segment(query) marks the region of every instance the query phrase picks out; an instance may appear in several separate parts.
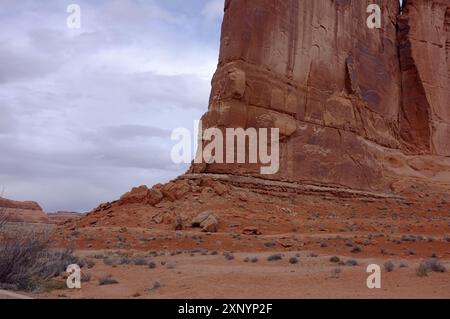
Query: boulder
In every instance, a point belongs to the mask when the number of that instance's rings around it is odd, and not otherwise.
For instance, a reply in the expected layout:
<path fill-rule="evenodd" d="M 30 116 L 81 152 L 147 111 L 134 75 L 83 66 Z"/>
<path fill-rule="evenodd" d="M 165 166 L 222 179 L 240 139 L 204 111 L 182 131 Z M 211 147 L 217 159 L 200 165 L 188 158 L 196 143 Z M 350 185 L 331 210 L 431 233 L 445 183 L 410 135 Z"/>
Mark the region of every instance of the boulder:
<path fill-rule="evenodd" d="M 203 212 L 199 214 L 192 220 L 191 224 L 193 228 L 202 228 L 202 231 L 206 232 L 210 232 L 210 233 L 219 231 L 218 230 L 219 222 L 219 220 L 213 213 L 209 212 Z"/>
<path fill-rule="evenodd" d="M 213 215 L 209 215 L 208 218 L 201 223 L 200 226 L 201 227 L 203 232 L 214 233 L 218 231 L 219 223 L 218 219 Z"/>
<path fill-rule="evenodd" d="M 191 224 L 192 227 L 200 227 L 202 222 L 206 220 L 212 213 L 210 212 L 202 212 L 192 219 Z"/>

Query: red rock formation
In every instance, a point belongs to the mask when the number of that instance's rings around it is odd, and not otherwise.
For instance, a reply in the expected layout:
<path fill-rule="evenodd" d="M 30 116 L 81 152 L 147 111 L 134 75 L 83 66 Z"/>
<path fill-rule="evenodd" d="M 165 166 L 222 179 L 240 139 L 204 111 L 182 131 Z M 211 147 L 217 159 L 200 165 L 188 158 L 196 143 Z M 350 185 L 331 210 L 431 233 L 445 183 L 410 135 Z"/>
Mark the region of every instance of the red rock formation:
<path fill-rule="evenodd" d="M 364 0 L 333 1 L 329 0 L 226 0 L 218 69 L 214 75 L 208 113 L 203 118 L 203 127 L 244 127 L 279 127 L 282 138 L 280 171 L 274 175 L 261 176 L 256 165 L 209 164 L 193 165 L 190 173 L 217 173 L 247 175 L 296 182 L 306 181 L 362 189 L 385 189 L 399 171 L 383 161 L 386 154 L 398 158 L 394 162 L 403 161 L 405 156 L 420 155 L 449 155 L 450 129 L 448 42 L 449 0 L 409 1 L 403 15 L 399 17 L 399 5 L 397 0 L 379 0 L 382 11 L 382 29 L 369 29 L 366 24 L 367 8 L 374 1 Z"/>
<path fill-rule="evenodd" d="M 10 199 L 0 198 L 0 209 L 4 208 L 9 221 L 17 222 L 38 223 L 50 223 L 46 215 L 42 210 L 38 203 L 30 201 L 24 201 L 24 202 L 9 200 Z"/>
<path fill-rule="evenodd" d="M 189 226 L 185 223 L 203 211 L 213 211 L 220 220 L 218 231 L 228 230 L 244 221 L 243 233 L 268 233 L 272 227 L 284 234 L 291 222 L 284 228 L 282 219 L 271 220 L 287 214 L 297 218 L 293 211 L 311 212 L 316 210 L 348 212 L 351 205 L 343 202 L 352 201 L 361 208 L 358 212 L 370 210 L 377 216 L 379 212 L 379 201 L 389 205 L 387 210 L 424 211 L 432 208 L 440 214 L 450 188 L 449 84 L 450 0 L 409 0 L 401 16 L 398 0 L 378 0 L 382 11 L 381 29 L 369 29 L 366 23 L 368 6 L 374 0 L 226 0 L 218 67 L 213 79 L 208 112 L 203 117 L 203 128 L 279 128 L 281 136 L 280 147 L 281 160 L 279 173 L 272 175 L 261 175 L 259 165 L 204 163 L 192 165 L 188 173 L 165 185 L 157 185 L 150 189 L 146 186 L 135 188 L 117 201 L 101 205 L 79 221 L 67 223 L 66 231 L 84 228 L 129 226 L 172 230 Z M 292 211 L 278 209 L 288 202 L 292 203 Z"/>
<path fill-rule="evenodd" d="M 411 148 L 419 148 L 425 153 L 447 156 L 450 156 L 450 92 L 449 75 L 450 65 L 449 61 L 450 51 L 450 1 L 444 0 L 425 1 L 421 0 L 409 0 L 402 16 L 398 19 L 402 75 L 402 91 L 403 107 L 400 120 L 402 137 L 411 144 Z"/>

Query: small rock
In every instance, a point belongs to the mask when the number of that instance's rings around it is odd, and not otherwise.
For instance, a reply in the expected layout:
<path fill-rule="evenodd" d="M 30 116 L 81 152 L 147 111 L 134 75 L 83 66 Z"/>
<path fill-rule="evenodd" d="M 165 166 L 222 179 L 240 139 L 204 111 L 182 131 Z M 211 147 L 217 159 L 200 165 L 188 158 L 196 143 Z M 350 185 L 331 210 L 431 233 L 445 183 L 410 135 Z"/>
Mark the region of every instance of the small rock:
<path fill-rule="evenodd" d="M 244 202 L 248 201 L 248 195 L 246 193 L 242 192 L 240 192 L 238 196 L 240 197 L 238 198 L 242 201 L 246 201 Z"/>

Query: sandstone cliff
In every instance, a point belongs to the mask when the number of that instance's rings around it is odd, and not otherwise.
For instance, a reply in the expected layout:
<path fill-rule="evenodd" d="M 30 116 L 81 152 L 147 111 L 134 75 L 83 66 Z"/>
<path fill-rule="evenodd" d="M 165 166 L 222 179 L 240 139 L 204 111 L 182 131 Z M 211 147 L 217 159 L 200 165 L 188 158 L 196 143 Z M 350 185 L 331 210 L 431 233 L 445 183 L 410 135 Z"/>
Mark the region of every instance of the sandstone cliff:
<path fill-rule="evenodd" d="M 382 10 L 382 28 L 369 30 L 366 23 L 369 0 L 347 0 L 343 1 L 323 0 L 226 0 L 223 27 L 218 68 L 213 78 L 209 109 L 203 118 L 203 127 L 256 127 L 278 127 L 282 136 L 280 169 L 277 175 L 260 176 L 257 165 L 204 164 L 192 166 L 190 173 L 210 173 L 248 175 L 276 180 L 319 183 L 360 189 L 385 190 L 399 175 L 439 179 L 442 172 L 446 172 L 442 181 L 448 180 L 450 149 L 449 60 L 449 32 L 450 2 L 446 0 L 409 0 L 401 15 L 397 0 L 378 0 Z"/>

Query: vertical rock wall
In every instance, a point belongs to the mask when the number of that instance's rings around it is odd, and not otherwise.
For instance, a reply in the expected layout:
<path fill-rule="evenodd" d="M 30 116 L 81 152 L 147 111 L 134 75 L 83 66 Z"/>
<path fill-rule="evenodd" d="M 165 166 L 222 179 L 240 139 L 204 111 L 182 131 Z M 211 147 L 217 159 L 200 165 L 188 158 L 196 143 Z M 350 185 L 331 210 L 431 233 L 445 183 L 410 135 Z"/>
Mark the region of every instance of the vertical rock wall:
<path fill-rule="evenodd" d="M 237 127 L 248 128 L 275 127 L 281 129 L 281 162 L 278 174 L 263 176 L 269 179 L 293 181 L 305 181 L 368 189 L 383 188 L 385 184 L 384 170 L 374 154 L 384 148 L 399 150 L 407 154 L 426 154 L 449 155 L 449 110 L 448 63 L 449 1 L 409 0 L 403 15 L 399 17 L 399 2 L 394 0 L 226 0 L 225 15 L 222 28 L 221 47 L 218 68 L 213 79 L 209 109 L 203 118 L 203 127 L 233 128 Z M 192 165 L 191 172 L 238 174 L 260 176 L 258 165 L 227 164 Z M 382 28 L 370 29 L 366 26 L 368 4 L 378 3 L 382 10 Z"/>

